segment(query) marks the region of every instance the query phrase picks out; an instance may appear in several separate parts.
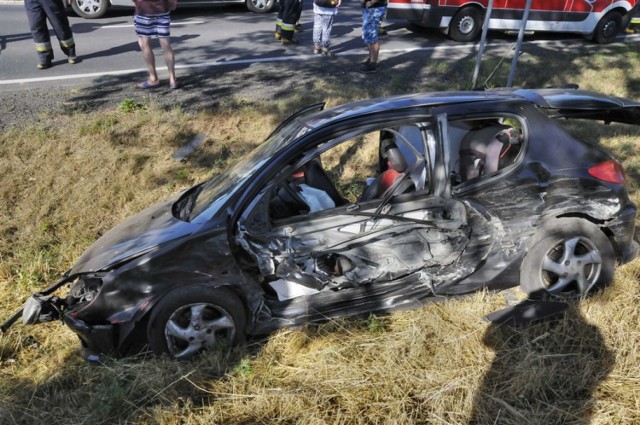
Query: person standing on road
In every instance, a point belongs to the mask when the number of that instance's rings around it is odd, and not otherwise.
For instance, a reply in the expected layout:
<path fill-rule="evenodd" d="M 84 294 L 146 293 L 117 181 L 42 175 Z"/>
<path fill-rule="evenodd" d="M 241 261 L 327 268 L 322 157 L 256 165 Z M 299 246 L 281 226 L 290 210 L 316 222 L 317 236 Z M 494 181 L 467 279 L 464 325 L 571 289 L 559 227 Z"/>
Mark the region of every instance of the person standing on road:
<path fill-rule="evenodd" d="M 322 53 L 328 56 L 334 56 L 334 53 L 330 49 L 330 40 L 332 27 L 335 15 L 336 15 L 341 4 L 341 0 L 314 0 L 313 10 L 314 14 L 313 39 L 314 45 L 314 54 L 318 54 Z"/>
<path fill-rule="evenodd" d="M 300 27 L 298 25 L 303 7 L 302 0 L 280 0 L 276 23 L 275 39 L 281 41 L 283 45 L 297 44 L 297 41 L 293 38 L 297 27 L 300 31 Z"/>
<path fill-rule="evenodd" d="M 134 23 L 135 31 L 138 36 L 138 43 L 141 49 L 149 75 L 149 79 L 137 85 L 139 88 L 146 89 L 158 87 L 160 84 L 156 70 L 155 57 L 151 45 L 151 38 L 158 38 L 164 53 L 165 61 L 168 70 L 170 87 L 172 89 L 178 88 L 175 72 L 175 59 L 170 40 L 170 13 L 177 7 L 177 0 L 133 0 L 135 7 Z"/>
<path fill-rule="evenodd" d="M 61 0 L 24 0 L 25 7 L 33 39 L 35 43 L 39 61 L 37 65 L 37 69 L 46 69 L 51 67 L 54 56 L 47 24 L 47 19 L 53 28 L 60 45 L 61 49 L 68 59 L 68 63 L 73 64 L 77 63 L 74 38 L 71 30 L 66 12 L 66 7 Z"/>
<path fill-rule="evenodd" d="M 387 0 L 362 0 L 363 15 L 362 34 L 363 41 L 367 45 L 369 52 L 369 56 L 366 61 L 362 64 L 360 70 L 365 73 L 375 72 L 377 68 L 379 49 L 379 31 L 382 18 L 386 14 L 387 4 Z"/>

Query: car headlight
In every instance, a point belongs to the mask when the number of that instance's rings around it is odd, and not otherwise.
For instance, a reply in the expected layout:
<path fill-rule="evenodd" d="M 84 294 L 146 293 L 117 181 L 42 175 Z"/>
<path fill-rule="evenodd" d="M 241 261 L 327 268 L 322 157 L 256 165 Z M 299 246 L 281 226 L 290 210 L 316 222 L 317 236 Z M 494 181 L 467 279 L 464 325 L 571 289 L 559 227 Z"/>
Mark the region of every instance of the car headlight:
<path fill-rule="evenodd" d="M 85 275 L 79 277 L 72 285 L 66 300 L 68 308 L 71 310 L 79 311 L 91 304 L 99 294 L 102 288 L 102 279 L 96 275 Z"/>

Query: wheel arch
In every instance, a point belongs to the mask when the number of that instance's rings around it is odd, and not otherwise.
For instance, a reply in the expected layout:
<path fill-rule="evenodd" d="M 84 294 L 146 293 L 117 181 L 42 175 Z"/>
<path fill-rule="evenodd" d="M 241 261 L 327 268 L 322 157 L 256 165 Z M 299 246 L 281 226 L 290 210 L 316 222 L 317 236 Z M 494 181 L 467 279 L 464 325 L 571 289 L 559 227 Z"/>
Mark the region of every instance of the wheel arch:
<path fill-rule="evenodd" d="M 539 227 L 548 220 L 563 218 L 576 218 L 585 220 L 595 225 L 607 238 L 611 244 L 615 254 L 617 263 L 620 263 L 623 257 L 623 253 L 614 233 L 607 225 L 607 221 L 605 220 L 595 218 L 587 214 L 580 212 L 567 212 L 559 214 L 544 217 L 541 221 Z M 529 245 L 530 248 L 537 242 L 535 235 Z"/>
<path fill-rule="evenodd" d="M 451 23 L 457 14 L 461 11 L 465 9 L 476 9 L 480 13 L 482 21 L 484 21 L 485 13 L 486 13 L 486 9 L 481 3 L 477 2 L 472 2 L 464 4 L 462 7 L 461 5 L 451 16 L 451 19 L 448 24 L 446 28 L 446 35 L 449 35 L 451 30 Z"/>
<path fill-rule="evenodd" d="M 134 317 L 131 321 L 146 328 L 146 325 L 150 319 L 156 305 L 162 300 L 169 296 L 175 291 L 188 287 L 201 287 L 207 290 L 218 290 L 229 293 L 237 298 L 243 306 L 243 314 L 245 321 L 245 329 L 243 329 L 246 335 L 253 325 L 254 317 L 251 313 L 246 295 L 238 286 L 230 283 L 225 283 L 214 285 L 209 285 L 201 283 L 196 283 L 183 286 L 173 287 L 167 290 L 160 295 L 149 300 L 146 304 L 141 307 Z"/>

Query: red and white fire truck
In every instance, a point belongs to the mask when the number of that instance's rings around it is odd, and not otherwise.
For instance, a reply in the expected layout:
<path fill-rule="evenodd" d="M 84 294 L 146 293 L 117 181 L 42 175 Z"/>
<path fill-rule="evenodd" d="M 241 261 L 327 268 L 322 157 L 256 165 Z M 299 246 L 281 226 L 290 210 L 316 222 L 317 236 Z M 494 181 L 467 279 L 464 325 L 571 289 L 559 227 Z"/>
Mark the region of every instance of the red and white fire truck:
<path fill-rule="evenodd" d="M 607 43 L 613 41 L 620 32 L 627 27 L 638 7 L 635 0 L 532 0 L 525 30 L 529 32 L 543 31 L 556 32 L 566 32 L 582 34 L 599 43 Z M 450 38 L 456 41 L 471 41 L 479 38 L 488 4 L 488 0 L 389 0 L 387 18 L 406 19 L 412 23 L 423 27 L 443 29 Z M 487 29 L 509 32 L 519 31 L 521 26 L 527 0 L 495 0 Z"/>

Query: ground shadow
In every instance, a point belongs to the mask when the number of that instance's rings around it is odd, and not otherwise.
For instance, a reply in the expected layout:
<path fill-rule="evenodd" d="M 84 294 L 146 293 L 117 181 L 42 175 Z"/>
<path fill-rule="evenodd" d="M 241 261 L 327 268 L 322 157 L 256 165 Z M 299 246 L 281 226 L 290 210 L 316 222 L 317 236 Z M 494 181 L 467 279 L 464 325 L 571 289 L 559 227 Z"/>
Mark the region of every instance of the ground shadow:
<path fill-rule="evenodd" d="M 568 424 L 589 425 L 593 412 L 594 392 L 599 383 L 605 379 L 614 366 L 614 359 L 597 327 L 588 323 L 580 313 L 578 304 L 571 304 L 564 315 L 525 327 L 506 324 L 491 324 L 484 335 L 483 342 L 495 352 L 495 357 L 476 393 L 470 425 L 493 424 Z"/>

